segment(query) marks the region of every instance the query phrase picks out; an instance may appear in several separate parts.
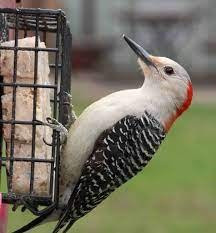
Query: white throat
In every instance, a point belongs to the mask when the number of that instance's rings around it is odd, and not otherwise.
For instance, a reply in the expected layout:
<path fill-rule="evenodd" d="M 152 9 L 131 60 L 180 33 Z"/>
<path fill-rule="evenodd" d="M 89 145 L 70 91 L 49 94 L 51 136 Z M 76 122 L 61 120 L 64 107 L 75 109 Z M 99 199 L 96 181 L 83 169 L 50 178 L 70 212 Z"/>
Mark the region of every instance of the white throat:
<path fill-rule="evenodd" d="M 176 111 L 176 106 L 171 94 L 169 93 L 165 94 L 164 90 L 161 90 L 161 86 L 158 86 L 156 83 L 152 85 L 148 85 L 148 82 L 145 82 L 141 88 L 142 94 L 143 92 L 143 97 L 144 109 L 147 111 L 154 117 L 165 127 L 166 123 L 175 115 Z"/>

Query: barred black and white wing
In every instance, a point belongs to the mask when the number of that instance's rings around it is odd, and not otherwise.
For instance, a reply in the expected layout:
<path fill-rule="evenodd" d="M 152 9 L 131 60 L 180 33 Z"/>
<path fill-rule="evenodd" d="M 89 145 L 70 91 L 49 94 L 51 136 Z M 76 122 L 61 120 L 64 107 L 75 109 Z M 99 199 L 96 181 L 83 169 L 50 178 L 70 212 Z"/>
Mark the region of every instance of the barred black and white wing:
<path fill-rule="evenodd" d="M 69 200 L 68 204 L 61 217 L 53 233 L 56 233 L 67 224 L 68 224 L 64 231 L 67 232 L 74 222 L 92 210 L 107 197 L 117 188 L 133 177 L 146 166 L 159 147 L 165 136 L 164 130 L 161 124 L 149 114 L 146 111 L 140 119 L 134 116 L 127 116 L 120 120 L 111 128 L 103 133 L 98 140 L 91 155 L 90 155 L 83 168 L 81 176 Z"/>

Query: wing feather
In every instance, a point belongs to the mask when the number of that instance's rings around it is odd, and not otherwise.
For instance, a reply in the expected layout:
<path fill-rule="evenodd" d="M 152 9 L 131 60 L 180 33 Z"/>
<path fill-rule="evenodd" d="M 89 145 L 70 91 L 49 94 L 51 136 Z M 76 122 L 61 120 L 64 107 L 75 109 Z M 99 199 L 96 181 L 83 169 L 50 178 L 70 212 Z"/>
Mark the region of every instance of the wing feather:
<path fill-rule="evenodd" d="M 146 111 L 140 119 L 134 116 L 127 116 L 120 120 L 111 128 L 103 132 L 96 143 L 93 151 L 83 168 L 81 176 L 68 202 L 67 208 L 64 211 L 53 233 L 57 233 L 62 228 L 68 224 L 64 231 L 67 232 L 76 220 L 77 220 L 88 213 L 107 197 L 117 188 L 134 176 L 145 167 L 148 162 L 152 157 L 165 137 L 165 133 L 163 128 L 158 121 L 149 114 Z"/>

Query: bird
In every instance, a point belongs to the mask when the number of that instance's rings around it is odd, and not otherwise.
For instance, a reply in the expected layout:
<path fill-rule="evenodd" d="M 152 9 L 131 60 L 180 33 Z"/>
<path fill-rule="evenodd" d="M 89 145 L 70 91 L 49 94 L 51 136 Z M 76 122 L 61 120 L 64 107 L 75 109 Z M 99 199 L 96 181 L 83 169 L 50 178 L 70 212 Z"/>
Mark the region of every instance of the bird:
<path fill-rule="evenodd" d="M 168 58 L 154 56 L 149 53 L 141 46 L 133 40 L 125 35 L 122 36 L 132 50 L 138 56 L 138 62 L 144 77 L 144 81 L 142 86 L 136 89 L 129 89 L 116 92 L 104 97 L 87 107 L 68 130 L 67 139 L 62 148 L 61 153 L 60 184 L 59 209 L 54 211 L 49 215 L 41 216 L 14 233 L 22 233 L 41 223 L 46 219 L 50 219 L 58 221 L 52 233 L 62 232 L 64 233 L 68 232 L 75 222 L 95 208 L 113 192 L 144 169 L 158 149 L 178 117 L 190 107 L 193 95 L 193 89 L 190 77 L 186 70 L 178 63 Z"/>

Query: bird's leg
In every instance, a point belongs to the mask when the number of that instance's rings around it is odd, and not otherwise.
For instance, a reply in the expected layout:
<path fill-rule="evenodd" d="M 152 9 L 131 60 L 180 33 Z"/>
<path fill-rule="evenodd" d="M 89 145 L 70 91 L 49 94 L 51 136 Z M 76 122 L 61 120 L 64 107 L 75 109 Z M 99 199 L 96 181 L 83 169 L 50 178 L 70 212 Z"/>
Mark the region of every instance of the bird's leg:
<path fill-rule="evenodd" d="M 60 144 L 64 144 L 67 138 L 68 132 L 68 130 L 59 122 L 55 119 L 50 117 L 47 117 L 47 122 L 37 121 L 40 123 L 45 126 L 47 126 L 54 130 L 55 130 L 60 133 Z M 44 141 L 47 145 L 52 146 L 52 143 L 49 143 L 44 140 L 46 139 L 43 139 Z"/>
<path fill-rule="evenodd" d="M 68 133 L 68 130 L 59 122 L 55 119 L 50 117 L 47 118 L 47 123 L 43 124 L 45 125 L 60 133 L 60 143 L 62 144 L 66 141 Z"/>
<path fill-rule="evenodd" d="M 64 105 L 66 109 L 63 109 L 64 114 L 67 116 L 67 123 L 65 126 L 63 125 L 55 119 L 50 117 L 47 118 L 47 122 L 43 122 L 38 120 L 38 122 L 55 130 L 60 133 L 60 144 L 62 145 L 66 141 L 68 133 L 68 131 L 70 127 L 75 121 L 78 118 L 73 110 L 72 97 L 69 93 L 65 92 L 64 91 L 63 100 L 63 105 Z M 51 143 L 46 142 L 45 138 L 44 140 L 43 138 L 44 143 L 50 146 L 54 145 Z"/>
<path fill-rule="evenodd" d="M 68 120 L 67 119 L 67 124 L 65 125 L 66 129 L 69 129 L 72 124 L 76 121 L 77 117 L 74 111 L 73 112 L 72 96 L 72 95 L 66 92 L 64 92 L 63 101 L 63 105 L 67 106 L 66 107 L 66 113 Z"/>

